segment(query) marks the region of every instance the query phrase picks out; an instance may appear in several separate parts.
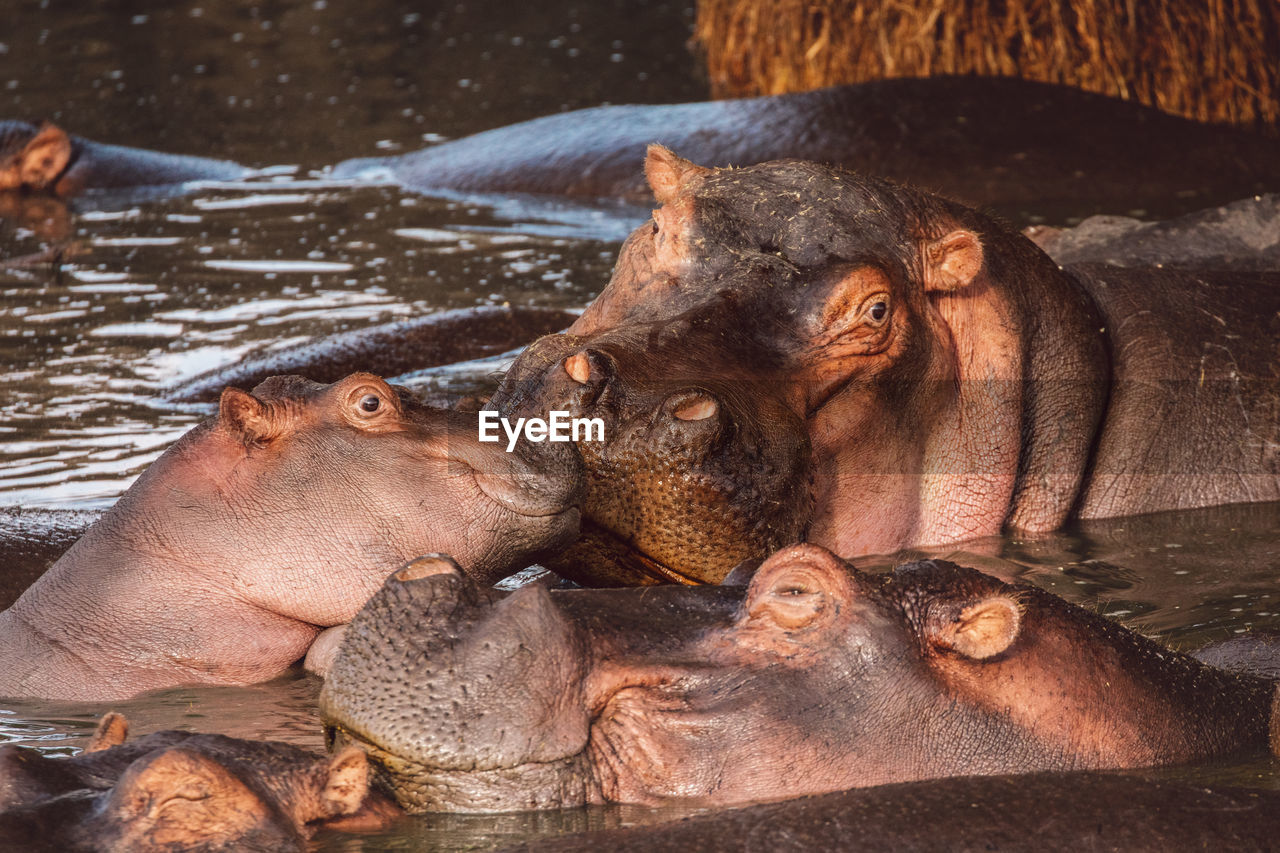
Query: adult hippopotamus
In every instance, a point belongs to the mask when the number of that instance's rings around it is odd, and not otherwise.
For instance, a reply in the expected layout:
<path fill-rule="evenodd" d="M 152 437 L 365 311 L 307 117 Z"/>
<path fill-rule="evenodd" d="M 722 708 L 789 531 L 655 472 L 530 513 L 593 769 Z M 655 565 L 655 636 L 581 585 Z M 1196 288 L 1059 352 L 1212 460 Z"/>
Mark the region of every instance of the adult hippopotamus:
<path fill-rule="evenodd" d="M 525 415 L 566 406 L 576 416 L 592 416 L 592 404 L 565 393 L 570 361 L 594 356 L 598 341 L 616 341 L 621 330 L 663 325 L 666 337 L 697 353 L 706 378 L 751 375 L 758 386 L 770 384 L 807 428 L 812 447 L 814 510 L 806 538 L 847 556 L 964 540 L 1007 530 L 1048 531 L 1068 520 L 1280 499 L 1280 397 L 1273 342 L 1280 327 L 1280 274 L 1127 269 L 1098 265 L 1061 269 L 1028 240 L 979 213 L 934 195 L 809 162 L 781 161 L 740 169 L 703 169 L 655 145 L 645 166 L 661 207 L 624 243 L 610 283 L 563 337 L 544 338 L 527 349 L 508 374 L 493 404 Z"/>
<path fill-rule="evenodd" d="M 418 554 L 449 548 L 482 582 L 491 582 L 577 535 L 579 472 L 576 454 L 567 445 L 528 445 L 514 452 L 478 441 L 474 415 L 430 409 L 375 376 L 356 374 L 327 386 L 297 377 L 274 377 L 250 392 L 226 389 L 217 415 L 192 430 L 151 465 L 110 511 L 0 617 L 0 645 L 6 665 L 0 672 L 0 694 L 101 701 L 180 683 L 242 684 L 273 678 L 304 656 L 322 629 L 346 623 L 392 570 Z"/>
<path fill-rule="evenodd" d="M 47 122 L 37 125 L 22 121 L 0 120 L 0 190 L 24 190 L 50 193 L 60 197 L 71 197 L 87 190 L 115 190 L 176 185 L 199 180 L 235 180 L 249 176 L 253 171 L 234 162 L 201 157 L 163 153 L 96 142 L 68 134 L 57 126 Z"/>
<path fill-rule="evenodd" d="M 677 799 L 712 806 L 940 777 L 1168 764 L 1280 746 L 1279 698 L 1273 681 L 1210 668 L 1034 587 L 1009 585 L 971 569 L 936 561 L 908 564 L 885 576 L 865 575 L 818 546 L 797 544 L 762 563 L 748 585 L 552 591 L 527 587 L 510 594 L 483 589 L 443 560 L 395 572 L 355 619 L 319 700 L 330 743 L 359 743 L 381 767 L 401 804 L 412 812 L 522 810 L 610 802 L 657 804 Z"/>
<path fill-rule="evenodd" d="M 400 810 L 384 795 L 370 788 L 367 758 L 358 748 L 344 750 L 331 757 L 319 756 L 287 743 L 247 741 L 218 735 L 178 731 L 158 731 L 125 743 L 127 724 L 119 714 L 108 713 L 86 752 L 70 758 L 53 758 L 24 747 L 0 745 L 0 847 L 33 851 L 141 851 L 306 850 L 306 839 L 323 827 L 377 828 L 395 819 Z"/>
<path fill-rule="evenodd" d="M 1175 215 L 1280 187 L 1280 140 L 1240 129 L 1202 124 L 1132 103 L 1067 87 L 1008 78 L 938 77 L 875 81 L 808 92 L 686 104 L 603 106 L 554 115 L 495 129 L 406 154 L 343 161 L 331 173 L 337 178 L 386 178 L 408 189 L 426 192 L 513 193 L 649 201 L 651 196 L 636 166 L 647 144 L 659 141 L 701 161 L 721 165 L 746 165 L 783 157 L 814 159 L 932 187 L 1023 221 L 1029 212 L 1053 221 L 1099 213 L 1126 213 L 1140 207 L 1153 216 Z M 64 177 L 41 157 L 22 154 L 36 127 L 12 122 L 11 143 L 0 142 L 0 172 L 9 186 L 99 187 L 234 178 L 246 171 L 236 164 L 100 145 L 71 137 L 72 164 Z"/>

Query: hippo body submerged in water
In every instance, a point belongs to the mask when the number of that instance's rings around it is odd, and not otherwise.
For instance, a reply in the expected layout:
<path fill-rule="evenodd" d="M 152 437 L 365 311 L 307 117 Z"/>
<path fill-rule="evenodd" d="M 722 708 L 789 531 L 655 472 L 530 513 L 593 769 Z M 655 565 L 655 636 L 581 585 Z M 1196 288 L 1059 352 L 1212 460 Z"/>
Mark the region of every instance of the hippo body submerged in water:
<path fill-rule="evenodd" d="M 799 93 L 687 104 L 606 106 L 553 115 L 492 130 L 406 154 L 344 161 L 333 170 L 334 177 L 357 178 L 372 175 L 416 191 L 482 194 L 535 194 L 648 202 L 651 197 L 636 166 L 647 144 L 659 141 L 703 162 L 719 165 L 746 165 L 784 157 L 810 158 L 929 187 L 1022 219 L 1028 210 L 1056 219 L 1146 208 L 1151 215 L 1175 215 L 1280 186 L 1280 141 L 1244 130 L 1205 125 L 1135 104 L 1066 87 L 1007 78 L 937 77 L 885 80 Z M 103 145 L 64 135 L 58 146 L 25 147 L 40 131 L 34 126 L 14 121 L 0 127 L 0 187 L 50 188 L 64 196 L 78 190 L 233 179 L 250 173 L 238 164 Z M 71 163 L 55 169 L 44 161 L 49 152 Z"/>
<path fill-rule="evenodd" d="M 664 336 L 699 354 L 701 373 L 682 380 L 748 381 L 773 387 L 807 431 L 812 449 L 814 511 L 805 538 L 848 556 L 951 542 L 1013 530 L 1052 531 L 1071 517 L 1090 518 L 1280 499 L 1280 396 L 1273 343 L 1280 328 L 1280 273 L 1121 269 L 1096 264 L 1062 270 L 1028 240 L 970 209 L 925 193 L 811 163 L 786 161 L 730 170 L 703 169 L 655 146 L 646 167 L 662 207 L 624 243 L 611 282 L 564 336 L 546 337 L 524 351 L 493 398 L 493 406 L 522 416 L 565 406 L 578 416 L 592 416 L 595 404 L 566 390 L 566 365 L 618 341 L 629 330 L 662 327 Z"/>
<path fill-rule="evenodd" d="M 183 683 L 243 684 L 274 678 L 306 654 L 322 629 L 346 623 L 392 570 L 419 554 L 448 548 L 484 583 L 501 578 L 577 534 L 580 483 L 577 457 L 567 445 L 531 445 L 512 453 L 477 441 L 475 416 L 424 407 L 373 375 L 356 374 L 329 386 L 294 377 L 273 377 L 250 393 L 227 389 L 217 416 L 192 430 L 160 457 L 95 525 L 0 617 L 0 643 L 6 663 L 0 674 L 0 695 L 102 700 Z"/>
<path fill-rule="evenodd" d="M 33 851 L 117 851 L 131 853 L 154 851 L 306 850 L 306 840 L 320 827 L 375 828 L 395 819 L 400 810 L 384 795 L 371 789 L 366 756 L 356 748 L 323 757 L 286 743 L 249 741 L 210 734 L 177 731 L 160 731 L 126 742 L 127 724 L 119 714 L 108 713 L 85 752 L 69 758 L 50 758 L 30 748 L 0 745 L 0 847 Z"/>
<path fill-rule="evenodd" d="M 507 595 L 482 589 L 443 562 L 394 573 L 356 618 L 320 697 L 330 741 L 359 743 L 382 766 L 401 804 L 411 811 L 523 810 L 608 802 L 657 803 L 678 799 L 711 806 L 939 777 L 1156 765 L 1262 750 L 1280 740 L 1274 682 L 1210 668 L 1033 587 L 1008 585 L 973 570 L 938 562 L 911 564 L 883 577 L 864 575 L 815 545 L 786 548 L 761 565 L 748 585 L 557 591 L 528 587 Z"/>

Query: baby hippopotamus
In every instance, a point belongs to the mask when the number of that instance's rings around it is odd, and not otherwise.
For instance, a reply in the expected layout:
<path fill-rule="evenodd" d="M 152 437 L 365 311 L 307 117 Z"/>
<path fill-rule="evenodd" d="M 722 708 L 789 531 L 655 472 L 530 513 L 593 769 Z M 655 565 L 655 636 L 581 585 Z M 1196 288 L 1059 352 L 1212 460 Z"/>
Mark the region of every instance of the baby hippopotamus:
<path fill-rule="evenodd" d="M 323 757 L 286 743 L 248 741 L 218 735 L 162 730 L 126 743 L 127 723 L 119 714 L 105 714 L 87 751 L 71 758 L 53 758 L 24 747 L 0 745 L 0 847 L 36 851 L 125 851 L 306 850 L 305 842 L 318 828 L 379 828 L 401 812 L 385 795 L 371 789 L 367 759 L 359 749 L 351 748 Z"/>
<path fill-rule="evenodd" d="M 607 802 L 656 804 L 676 799 L 714 806 L 940 777 L 1128 767 L 1175 763 L 1280 747 L 1276 686 L 1270 680 L 1218 671 L 1034 587 L 1014 585 L 944 561 L 917 562 L 882 576 L 863 574 L 821 547 L 796 544 L 771 556 L 747 585 L 551 591 L 527 587 L 507 595 L 479 587 L 446 562 L 413 565 L 393 575 L 357 616 L 319 699 L 330 742 L 362 744 L 383 767 L 402 806 L 415 812 L 525 810 Z"/>
<path fill-rule="evenodd" d="M 250 393 L 227 388 L 216 416 L 196 427 L 163 454 L 86 534 L 0 618 L 0 695 L 100 701 L 182 683 L 245 684 L 275 677 L 305 655 L 321 630 L 348 622 L 391 571 L 421 553 L 448 550 L 481 582 L 491 583 L 572 539 L 578 531 L 579 461 L 568 445 L 530 444 L 511 453 L 478 441 L 474 415 L 427 408 L 371 374 L 355 374 L 328 386 L 297 377 L 272 377 Z"/>

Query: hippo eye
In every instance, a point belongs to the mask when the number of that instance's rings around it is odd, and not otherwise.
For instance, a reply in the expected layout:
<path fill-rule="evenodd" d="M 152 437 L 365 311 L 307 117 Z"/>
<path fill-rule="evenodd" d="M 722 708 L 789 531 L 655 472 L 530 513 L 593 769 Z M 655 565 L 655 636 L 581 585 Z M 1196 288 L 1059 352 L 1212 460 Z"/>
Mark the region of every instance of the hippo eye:
<path fill-rule="evenodd" d="M 886 319 L 888 312 L 888 305 L 886 301 L 882 300 L 878 300 L 869 307 L 867 314 L 871 321 L 877 324 L 881 323 Z"/>
<path fill-rule="evenodd" d="M 372 394 L 366 394 L 360 399 L 359 404 L 360 408 L 365 412 L 370 413 L 375 413 L 380 409 L 382 402 L 379 396 Z"/>
<path fill-rule="evenodd" d="M 659 224 L 655 218 L 652 223 L 652 233 L 656 236 L 659 232 L 660 228 Z"/>

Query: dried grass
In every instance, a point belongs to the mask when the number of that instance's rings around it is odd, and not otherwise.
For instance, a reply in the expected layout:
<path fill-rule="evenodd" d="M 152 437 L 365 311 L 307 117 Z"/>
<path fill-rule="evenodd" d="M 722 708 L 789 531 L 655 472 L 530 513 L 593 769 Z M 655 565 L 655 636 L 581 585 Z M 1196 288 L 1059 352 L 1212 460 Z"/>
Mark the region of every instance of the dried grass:
<path fill-rule="evenodd" d="M 1280 117 L 1280 0 L 854 0 L 699 0 L 695 37 L 705 52 L 714 95 L 721 97 L 779 93 L 893 77 L 917 77 L 947 74 L 1007 75 L 1063 84 L 1141 102 L 1174 113 L 1206 121 L 1275 125 Z"/>

